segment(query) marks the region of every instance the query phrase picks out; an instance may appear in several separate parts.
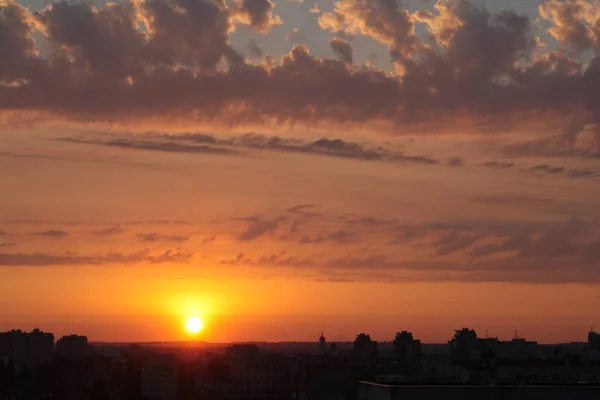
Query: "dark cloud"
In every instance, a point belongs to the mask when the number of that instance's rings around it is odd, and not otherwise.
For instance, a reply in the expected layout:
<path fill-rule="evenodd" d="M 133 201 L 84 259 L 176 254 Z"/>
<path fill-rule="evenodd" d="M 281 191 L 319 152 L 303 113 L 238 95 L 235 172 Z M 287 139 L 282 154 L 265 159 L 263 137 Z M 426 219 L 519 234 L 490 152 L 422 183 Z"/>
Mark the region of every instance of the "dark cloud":
<path fill-rule="evenodd" d="M 366 226 L 377 226 L 394 224 L 397 221 L 391 220 L 384 220 L 373 217 L 363 217 L 361 218 L 348 220 L 347 222 L 351 224 L 356 224 Z"/>
<path fill-rule="evenodd" d="M 541 165 L 537 165 L 530 168 L 530 171 L 539 172 L 543 172 L 549 174 L 557 174 L 562 173 L 566 170 L 565 169 L 564 167 L 556 167 L 545 164 L 539 164 Z"/>
<path fill-rule="evenodd" d="M 243 253 L 239 253 L 235 258 L 227 260 L 220 261 L 221 264 L 226 265 L 240 265 L 263 266 L 276 266 L 299 267 L 311 267 L 316 266 L 315 262 L 307 258 L 301 259 L 299 258 L 286 256 L 287 252 L 282 250 L 281 252 L 263 256 L 256 260 L 251 259 Z"/>
<path fill-rule="evenodd" d="M 0 242 L 0 247 L 12 247 L 16 245 L 16 243 L 12 242 Z"/>
<path fill-rule="evenodd" d="M 63 138 L 59 140 L 82 144 L 92 144 L 115 147 L 134 149 L 157 151 L 191 153 L 226 154 L 237 154 L 235 150 L 227 148 L 217 147 L 206 145 L 193 145 L 183 144 L 171 141 L 160 141 L 132 140 L 122 139 L 107 141 L 98 141 L 76 138 Z"/>
<path fill-rule="evenodd" d="M 141 241 L 148 242 L 160 241 L 173 242 L 184 242 L 188 240 L 190 236 L 188 235 L 171 235 L 156 233 L 144 233 L 142 234 L 137 234 L 137 238 Z"/>
<path fill-rule="evenodd" d="M 275 136 L 268 136 L 251 133 L 233 139 L 226 144 L 235 146 L 239 146 L 257 149 L 291 152 L 306 153 L 337 157 L 370 160 L 385 160 L 403 162 L 411 162 L 427 164 L 437 164 L 436 160 L 426 156 L 410 156 L 381 147 L 371 147 L 355 142 L 350 142 L 340 139 L 334 139 L 322 138 L 309 143 L 299 139 L 288 139 Z"/>
<path fill-rule="evenodd" d="M 182 253 L 180 250 L 169 250 L 155 255 L 151 254 L 149 250 L 145 249 L 135 253 L 122 253 L 112 251 L 104 255 L 96 256 L 86 256 L 73 253 L 62 253 L 58 254 L 37 252 L 38 253 L 0 253 L 0 266 L 41 266 L 64 265 L 87 265 L 110 264 L 131 264 L 145 262 L 157 264 L 176 262 L 174 263 L 188 262 L 193 256 L 193 254 Z"/>
<path fill-rule="evenodd" d="M 209 244 L 213 243 L 216 239 L 216 237 L 217 236 L 213 235 L 206 238 L 201 241 L 202 244 Z"/>
<path fill-rule="evenodd" d="M 124 231 L 119 224 L 111 227 L 97 230 L 94 233 L 98 235 L 104 235 L 106 236 L 119 234 L 123 232 Z"/>
<path fill-rule="evenodd" d="M 314 237 L 304 236 L 300 239 L 300 243 L 305 244 L 311 244 L 327 242 L 341 243 L 345 243 L 350 242 L 356 239 L 357 233 L 345 230 L 339 230 L 326 235 L 320 234 Z"/>
<path fill-rule="evenodd" d="M 483 165 L 486 167 L 496 169 L 506 169 L 514 167 L 515 163 L 511 162 L 491 161 L 489 162 L 485 162 Z"/>
<path fill-rule="evenodd" d="M 447 255 L 463 250 L 467 249 L 484 236 L 478 235 L 462 234 L 456 231 L 452 231 L 447 234 L 439 238 L 433 245 L 437 248 L 436 255 L 441 256 Z"/>
<path fill-rule="evenodd" d="M 583 222 L 575 217 L 563 224 L 558 224 L 554 225 L 535 233 L 531 233 L 517 232 L 505 238 L 499 243 L 488 243 L 474 248 L 470 255 L 477 257 L 483 257 L 498 253 L 512 252 L 523 258 L 560 258 L 568 256 L 576 256 L 581 254 L 585 242 L 591 233 L 596 230 L 596 224 Z"/>
<path fill-rule="evenodd" d="M 315 207 L 315 205 L 311 204 L 300 204 L 295 206 L 290 208 L 291 209 L 286 210 L 286 212 L 293 213 L 297 213 L 302 212 L 305 210 L 311 209 Z"/>
<path fill-rule="evenodd" d="M 344 40 L 338 37 L 334 37 L 329 41 L 330 46 L 334 52 L 339 58 L 342 61 L 351 64 L 353 59 L 353 54 L 354 50 L 350 44 Z"/>
<path fill-rule="evenodd" d="M 525 196 L 515 195 L 490 195 L 488 196 L 479 196 L 472 199 L 476 202 L 487 204 L 496 205 L 505 205 L 512 204 L 517 205 L 517 204 L 537 206 L 544 204 L 552 203 L 552 200 L 546 199 L 537 199 Z"/>
<path fill-rule="evenodd" d="M 252 57 L 262 57 L 263 53 L 261 48 L 260 48 L 255 40 L 250 40 L 248 43 L 247 48 L 249 51 Z"/>
<path fill-rule="evenodd" d="M 277 228 L 279 220 L 267 220 L 253 219 L 250 226 L 242 233 L 238 235 L 238 239 L 244 241 L 250 241 L 269 233 L 273 233 L 276 228 Z"/>
<path fill-rule="evenodd" d="M 33 233 L 34 235 L 51 237 L 58 238 L 62 238 L 68 236 L 69 234 L 68 232 L 60 230 L 46 230 L 48 231 L 44 231 Z"/>
<path fill-rule="evenodd" d="M 180 121 L 231 126 L 266 124 L 285 125 L 352 124 L 363 127 L 372 120 L 389 122 L 395 133 L 465 128 L 476 131 L 507 130 L 526 127 L 545 133 L 547 128 L 568 130 L 574 121 L 598 140 L 600 116 L 600 56 L 598 52 L 597 12 L 586 2 L 544 3 L 539 14 L 551 24 L 549 34 L 570 49 L 593 52 L 590 62 L 577 60 L 560 51 L 543 52 L 529 17 L 507 10 L 494 13 L 463 0 L 440 2 L 433 11 L 424 10 L 411 14 L 400 0 L 335 1 L 332 13 L 323 13 L 318 21 L 323 28 L 339 33 L 367 35 L 388 46 L 397 74 L 350 64 L 345 51 L 343 61 L 312 56 L 306 46 L 294 46 L 287 55 L 251 65 L 230 44 L 230 34 L 240 22 L 261 33 L 280 21 L 273 13 L 273 4 L 267 0 L 239 0 L 228 6 L 220 0 L 145 0 L 128 3 L 109 3 L 96 8 L 85 2 L 55 4 L 35 13 L 10 0 L 1 3 L 0 22 L 0 110 L 45 118 L 67 118 L 79 121 L 127 122 L 132 121 Z M 415 35 L 416 23 L 427 30 L 425 42 Z M 44 51 L 39 51 L 33 38 L 43 34 Z M 562 140 L 560 147 L 569 148 L 571 142 Z"/>
<path fill-rule="evenodd" d="M 373 147 L 340 139 L 321 138 L 312 142 L 307 142 L 301 139 L 287 138 L 250 133 L 228 139 L 218 139 L 210 135 L 189 133 L 180 135 L 166 134 L 148 134 L 152 140 L 136 139 L 121 139 L 105 141 L 101 141 L 82 138 L 63 138 L 59 140 L 83 144 L 95 144 L 136 149 L 174 152 L 224 154 L 239 154 L 235 148 L 245 148 L 259 150 L 313 154 L 334 157 L 358 159 L 373 161 L 377 160 L 397 162 L 407 162 L 423 164 L 438 164 L 437 160 L 427 156 L 419 155 L 406 155 L 401 152 L 388 149 L 381 146 Z M 195 144 L 189 146 L 190 142 Z"/>
<path fill-rule="evenodd" d="M 592 177 L 596 175 L 596 171 L 592 170 L 576 169 L 572 169 L 567 172 L 567 176 L 571 177 L 578 178 Z"/>
<path fill-rule="evenodd" d="M 464 165 L 464 161 L 462 158 L 458 157 L 452 157 L 448 159 L 447 164 L 451 166 L 460 166 Z"/>

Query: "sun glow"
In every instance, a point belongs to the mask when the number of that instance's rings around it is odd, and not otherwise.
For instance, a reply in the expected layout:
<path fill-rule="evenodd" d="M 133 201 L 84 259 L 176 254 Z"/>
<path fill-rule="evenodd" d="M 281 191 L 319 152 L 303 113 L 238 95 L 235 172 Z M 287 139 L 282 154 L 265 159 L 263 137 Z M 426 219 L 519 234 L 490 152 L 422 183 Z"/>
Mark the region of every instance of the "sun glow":
<path fill-rule="evenodd" d="M 187 319 L 185 326 L 187 331 L 191 333 L 197 333 L 203 329 L 203 323 L 201 319 L 197 317 L 191 317 Z"/>

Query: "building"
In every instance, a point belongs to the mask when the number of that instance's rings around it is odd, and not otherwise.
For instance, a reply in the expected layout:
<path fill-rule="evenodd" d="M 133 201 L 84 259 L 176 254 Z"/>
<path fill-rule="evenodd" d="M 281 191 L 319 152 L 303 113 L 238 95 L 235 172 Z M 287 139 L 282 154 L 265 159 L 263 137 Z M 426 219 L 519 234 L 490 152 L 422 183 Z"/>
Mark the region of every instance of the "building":
<path fill-rule="evenodd" d="M 290 364 L 287 358 L 281 355 L 275 354 L 262 354 L 256 349 L 248 347 L 238 347 L 248 345 L 233 345 L 229 352 L 230 374 L 233 390 L 247 394 L 276 393 L 289 391 L 291 386 Z M 232 347 L 239 346 L 234 350 Z"/>
<path fill-rule="evenodd" d="M 414 339 L 411 332 L 403 331 L 398 333 L 397 333 L 393 341 L 394 351 L 395 356 L 400 363 L 407 365 L 416 365 L 420 363 L 422 351 L 420 340 Z"/>
<path fill-rule="evenodd" d="M 378 353 L 378 342 L 371 340 L 370 335 L 363 333 L 359 333 L 356 337 L 355 341 L 353 343 L 353 356 L 356 358 L 376 358 Z"/>
<path fill-rule="evenodd" d="M 146 398 L 156 400 L 162 400 L 175 399 L 177 395 L 177 359 L 175 355 L 171 354 L 162 354 L 152 353 L 143 361 L 142 371 L 141 394 Z"/>
<path fill-rule="evenodd" d="M 51 361 L 54 347 L 54 338 L 53 334 L 40 331 L 38 328 L 29 333 L 19 330 L 13 330 L 6 332 L 0 333 L 0 358 L 11 359 L 17 371 L 26 365 L 31 368 L 36 368 Z"/>
<path fill-rule="evenodd" d="M 463 328 L 459 330 L 456 330 L 453 338 L 448 343 L 450 347 L 451 353 L 454 357 L 461 358 L 475 358 L 479 356 L 478 345 L 482 342 L 478 341 L 477 334 L 475 331 L 468 328 Z"/>
<path fill-rule="evenodd" d="M 86 336 L 72 335 L 64 336 L 56 342 L 56 348 L 60 355 L 66 358 L 77 359 L 84 357 L 90 354 L 92 349 L 88 342 L 88 338 Z"/>
<path fill-rule="evenodd" d="M 584 386 L 480 386 L 454 385 L 391 385 L 368 382 L 360 382 L 358 386 L 357 400 L 436 400 L 441 399 L 484 400 L 587 400 L 597 399 L 600 395 L 600 387 Z"/>
<path fill-rule="evenodd" d="M 27 335 L 28 343 L 28 366 L 35 368 L 48 363 L 52 360 L 52 356 L 54 348 L 54 335 L 51 333 L 47 333 L 36 329 Z"/>
<path fill-rule="evenodd" d="M 254 344 L 233 344 L 227 351 L 229 357 L 236 359 L 241 358 L 245 358 L 254 357 L 258 356 L 259 352 L 259 347 Z"/>
<path fill-rule="evenodd" d="M 599 334 L 595 332 L 594 327 L 592 327 L 592 328 L 588 334 L 588 346 L 590 350 L 595 351 L 600 351 L 600 336 Z"/>
<path fill-rule="evenodd" d="M 522 358 L 537 357 L 539 352 L 539 347 L 537 341 L 528 341 L 523 338 L 516 337 L 509 341 L 499 341 L 496 348 L 495 355 L 499 358 Z"/>
<path fill-rule="evenodd" d="M 319 350 L 320 354 L 324 354 L 327 353 L 327 344 L 322 330 L 321 335 L 319 338 Z"/>
<path fill-rule="evenodd" d="M 28 340 L 27 333 L 20 330 L 12 330 L 5 333 L 8 337 L 8 358 L 12 360 L 14 366 L 17 371 L 21 370 L 24 366 L 28 364 Z"/>

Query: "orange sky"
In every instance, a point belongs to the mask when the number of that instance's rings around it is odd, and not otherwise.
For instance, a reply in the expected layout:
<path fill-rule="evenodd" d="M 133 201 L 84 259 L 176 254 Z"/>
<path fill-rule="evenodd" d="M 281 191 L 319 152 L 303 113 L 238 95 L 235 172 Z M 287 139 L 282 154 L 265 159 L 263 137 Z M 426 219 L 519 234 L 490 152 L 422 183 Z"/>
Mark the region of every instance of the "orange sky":
<path fill-rule="evenodd" d="M 176 340 L 189 338 L 182 327 L 187 316 L 200 315 L 207 325 L 200 338 L 209 341 L 260 340 L 313 340 L 323 328 L 330 339 L 348 340 L 362 330 L 381 340 L 391 339 L 395 331 L 409 329 L 425 341 L 445 341 L 457 327 L 468 326 L 506 338 L 517 328 L 521 335 L 544 341 L 584 340 L 598 301 L 598 276 L 581 256 L 581 248 L 597 238 L 597 183 L 591 179 L 551 178 L 526 170 L 540 160 L 519 158 L 516 167 L 501 169 L 484 166 L 495 154 L 477 142 L 447 139 L 443 149 L 425 139 L 395 143 L 407 152 L 420 153 L 429 147 L 431 156 L 442 160 L 454 152 L 465 159 L 463 167 L 357 160 L 316 155 L 246 150 L 243 155 L 201 155 L 118 148 L 53 140 L 66 134 L 47 127 L 2 136 L 11 149 L 0 158 L 0 176 L 6 193 L 0 200 L 1 241 L 0 258 L 0 329 L 40 327 L 60 335 L 74 332 L 88 335 L 93 341 Z M 476 258 L 473 251 L 514 238 L 527 233 L 531 244 Z M 551 248 L 568 244 L 574 247 L 554 256 Z M 106 134 L 81 129 L 90 138 Z"/>
<path fill-rule="evenodd" d="M 522 336 L 544 342 L 585 340 L 589 326 L 600 323 L 596 311 L 600 297 L 600 97 L 600 3 L 583 1 L 385 0 L 308 2 L 259 0 L 131 1 L 105 4 L 0 0 L 0 299 L 0 329 L 39 327 L 59 335 L 70 333 L 86 334 L 94 341 L 133 341 L 193 339 L 183 329 L 187 317 L 200 316 L 207 325 L 199 339 L 216 342 L 244 340 L 316 340 L 322 328 L 330 340 L 351 340 L 359 331 L 389 341 L 396 331 L 409 330 L 425 342 L 445 342 L 456 328 L 469 327 L 508 339 L 516 328 Z"/>

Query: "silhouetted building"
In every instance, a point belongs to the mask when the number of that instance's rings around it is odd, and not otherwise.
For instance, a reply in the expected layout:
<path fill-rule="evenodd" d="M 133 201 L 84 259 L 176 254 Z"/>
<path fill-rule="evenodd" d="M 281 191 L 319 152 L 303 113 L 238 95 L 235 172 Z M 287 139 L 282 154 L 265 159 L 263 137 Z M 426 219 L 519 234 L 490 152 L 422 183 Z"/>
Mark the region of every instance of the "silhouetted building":
<path fill-rule="evenodd" d="M 254 344 L 233 344 L 228 350 L 229 357 L 236 358 L 247 358 L 254 357 L 258 356 L 259 352 L 259 347 Z"/>
<path fill-rule="evenodd" d="M 378 342 L 371 340 L 371 336 L 364 333 L 359 333 L 356 337 L 355 341 L 353 343 L 353 356 L 359 358 L 373 358 L 377 357 L 378 351 Z"/>
<path fill-rule="evenodd" d="M 339 350 L 337 344 L 334 342 L 332 342 L 329 346 L 329 348 L 328 353 L 333 356 L 335 356 L 339 355 Z"/>
<path fill-rule="evenodd" d="M 37 367 L 44 364 L 50 363 L 54 347 L 54 335 L 51 333 L 47 333 L 36 329 L 28 334 L 28 360 L 27 364 L 31 367 Z"/>
<path fill-rule="evenodd" d="M 453 338 L 448 343 L 451 349 L 451 353 L 454 357 L 463 358 L 472 358 L 477 356 L 478 344 L 477 335 L 475 331 L 467 328 L 463 328 L 459 330 L 456 330 Z"/>
<path fill-rule="evenodd" d="M 594 330 L 593 326 L 591 330 L 588 334 L 588 345 L 590 350 L 596 351 L 600 351 L 600 335 L 594 331 Z"/>
<path fill-rule="evenodd" d="M 321 354 L 323 354 L 327 353 L 327 344 L 322 330 L 321 335 L 319 338 L 319 350 Z"/>
<path fill-rule="evenodd" d="M 92 349 L 88 342 L 88 338 L 86 336 L 72 335 L 64 336 L 56 342 L 56 348 L 60 355 L 67 358 L 78 359 L 86 356 L 91 353 Z"/>
<path fill-rule="evenodd" d="M 534 341 L 528 341 L 520 337 L 515 333 L 515 337 L 509 341 L 501 341 L 494 337 L 478 338 L 476 332 L 467 328 L 464 328 L 460 330 L 456 330 L 453 338 L 449 343 L 453 356 L 457 358 L 471 358 L 486 357 L 513 358 L 517 359 L 521 358 L 536 357 L 539 351 L 538 343 Z"/>
<path fill-rule="evenodd" d="M 420 363 L 422 353 L 420 340 L 414 339 L 411 332 L 404 331 L 397 333 L 393 342 L 395 357 L 401 362 L 410 365 L 414 365 Z"/>
<path fill-rule="evenodd" d="M 2 333 L 3 337 L 2 342 L 4 343 L 2 346 L 5 352 L 2 356 L 5 358 L 12 360 L 14 366 L 17 371 L 23 368 L 28 362 L 28 346 L 27 333 L 20 330 L 12 330 L 7 332 Z"/>
<path fill-rule="evenodd" d="M 144 361 L 142 369 L 141 393 L 145 398 L 158 400 L 175 399 L 177 392 L 177 358 L 172 354 L 150 354 Z"/>
<path fill-rule="evenodd" d="M 11 359 L 16 370 L 20 370 L 26 365 L 33 368 L 38 367 L 51 361 L 54 347 L 54 336 L 50 333 L 41 332 L 38 328 L 29 333 L 20 330 L 16 330 L 0 333 L 0 358 Z"/>
<path fill-rule="evenodd" d="M 538 355 L 539 347 L 537 342 L 533 341 L 528 341 L 523 338 L 516 337 L 509 341 L 499 341 L 497 347 L 495 355 L 501 358 L 522 358 L 535 357 Z"/>
<path fill-rule="evenodd" d="M 256 356 L 231 358 L 231 380 L 235 390 L 246 393 L 266 393 L 283 392 L 289 390 L 291 382 L 290 377 L 290 366 L 288 361 L 284 356 L 276 354 L 256 354 Z"/>

